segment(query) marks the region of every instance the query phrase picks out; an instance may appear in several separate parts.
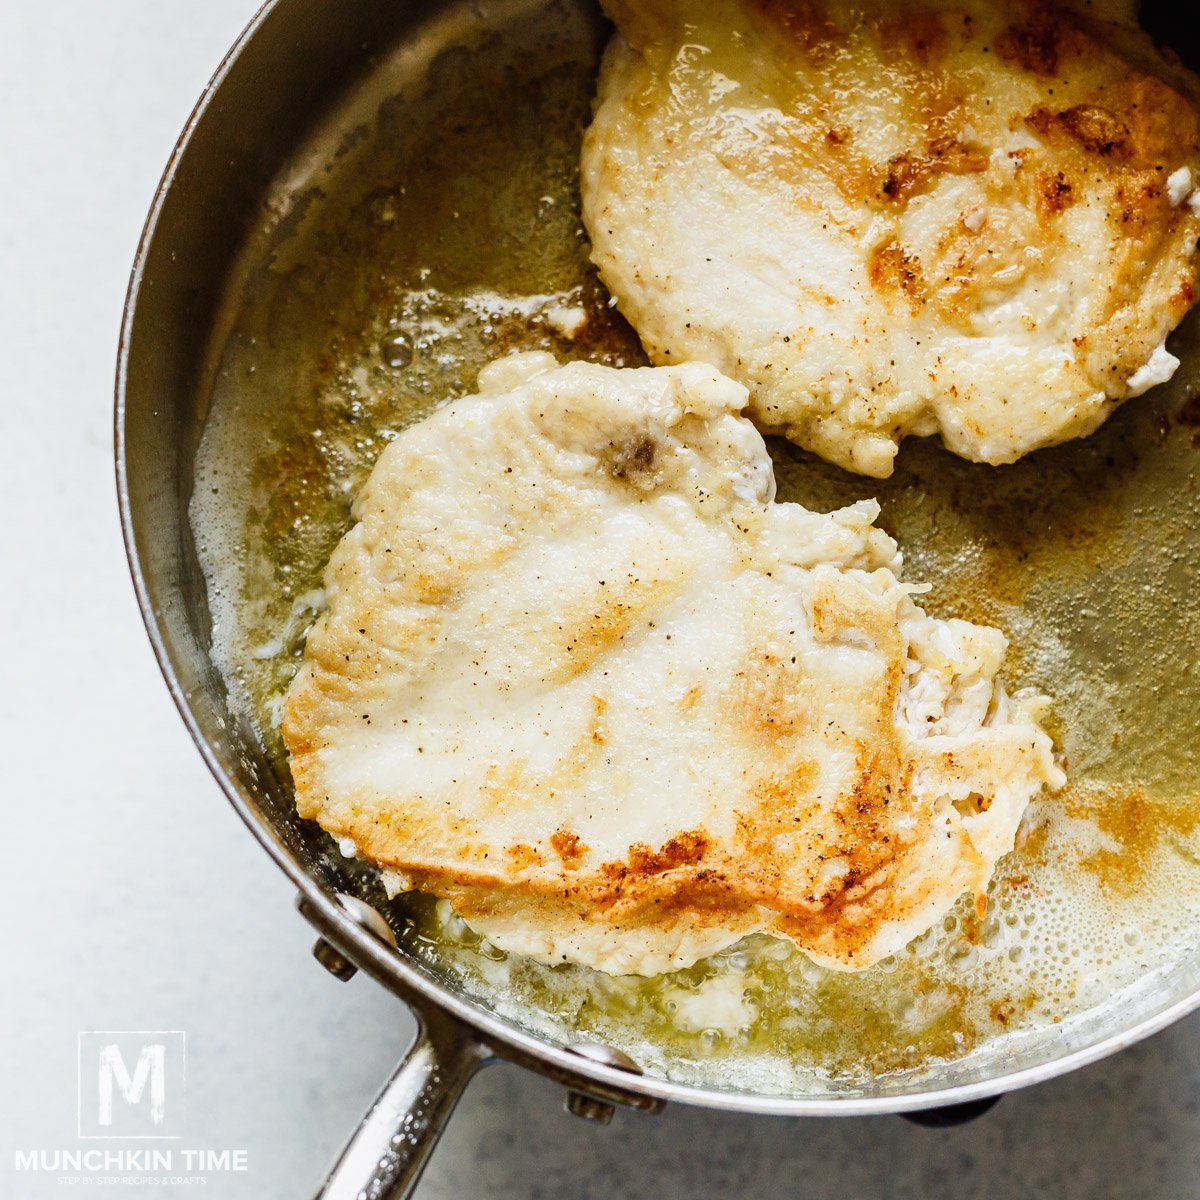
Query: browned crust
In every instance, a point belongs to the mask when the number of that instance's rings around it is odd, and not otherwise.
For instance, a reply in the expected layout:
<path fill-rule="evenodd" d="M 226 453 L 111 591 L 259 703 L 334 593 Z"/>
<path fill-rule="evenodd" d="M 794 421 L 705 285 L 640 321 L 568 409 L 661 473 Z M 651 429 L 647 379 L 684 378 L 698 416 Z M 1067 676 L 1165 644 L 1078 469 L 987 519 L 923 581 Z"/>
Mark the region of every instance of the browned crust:
<path fill-rule="evenodd" d="M 1172 72 L 1153 73 L 1153 56 L 1111 42 L 1102 26 L 1065 5 L 1032 2 L 1011 4 L 1012 21 L 987 47 L 996 61 L 1036 81 L 1044 101 L 1010 119 L 1039 136 L 1041 148 L 1013 152 L 1017 191 L 999 202 L 1028 207 L 1036 225 L 1012 236 L 1052 240 L 1060 236 L 1057 218 L 1082 200 L 1109 205 L 1124 237 L 1141 241 L 1103 267 L 1105 276 L 1130 276 L 1129 288 L 1110 288 L 1114 320 L 1133 301 L 1132 288 L 1145 288 L 1147 268 L 1177 240 L 1182 216 L 1171 211 L 1165 195 L 1163 165 L 1200 150 L 1200 124 L 1194 104 L 1169 81 Z M 796 143 L 794 171 L 798 181 L 806 170 L 823 172 L 851 204 L 875 203 L 886 212 L 900 211 L 945 175 L 986 173 L 990 158 L 969 134 L 970 80 L 945 68 L 949 54 L 974 36 L 971 16 L 951 12 L 906 11 L 891 17 L 884 6 L 864 10 L 844 29 L 837 9 L 821 3 L 755 0 L 750 11 L 812 68 L 833 63 L 866 30 L 887 61 L 894 61 L 922 116 L 923 135 L 913 146 L 881 163 L 870 163 L 858 150 L 854 127 L 837 122 L 836 106 L 813 132 L 813 144 Z M 916 315 L 931 300 L 949 321 L 969 315 L 977 298 L 991 287 L 994 262 L 1007 260 L 992 238 L 975 239 L 953 223 L 939 241 L 939 254 L 929 257 L 894 239 L 872 250 L 868 263 L 868 281 L 898 314 Z M 1058 84 L 1085 70 L 1101 81 L 1084 101 L 1054 104 Z M 1186 311 L 1186 288 L 1161 292 L 1173 315 Z"/>
<path fill-rule="evenodd" d="M 924 151 L 911 151 L 896 155 L 889 159 L 881 173 L 877 189 L 878 196 L 892 203 L 899 203 L 922 191 L 941 174 L 978 174 L 986 170 L 989 158 L 980 148 L 970 145 L 952 134 L 944 134 L 932 138 Z"/>
<path fill-rule="evenodd" d="M 1036 107 L 1026 118 L 1027 125 L 1052 144 L 1060 146 L 1076 145 L 1093 155 L 1115 162 L 1127 162 L 1132 154 L 1132 135 L 1129 126 L 1113 110 L 1098 104 L 1079 104 L 1060 111 L 1053 111 L 1043 106 Z"/>
<path fill-rule="evenodd" d="M 560 826 L 548 835 L 548 853 L 523 841 L 490 853 L 481 830 L 461 816 L 450 825 L 455 850 L 431 868 L 425 841 L 398 803 L 332 833 L 353 836 L 361 853 L 379 865 L 403 871 L 415 888 L 451 898 L 464 915 L 501 911 L 518 894 L 584 920 L 631 926 L 683 914 L 695 929 L 749 918 L 756 911 L 769 911 L 772 927 L 813 950 L 851 964 L 887 922 L 902 918 L 922 896 L 920 890 L 898 897 L 892 886 L 908 852 L 925 838 L 930 818 L 913 792 L 915 760 L 894 725 L 901 684 L 905 646 L 895 625 L 894 604 L 865 588 L 816 578 L 810 590 L 809 616 L 818 643 L 867 634 L 884 654 L 887 668 L 871 700 L 875 727 L 855 742 L 856 764 L 850 784 L 837 796 L 822 795 L 820 765 L 791 748 L 817 717 L 812 685 L 795 661 L 767 646 L 750 652 L 729 693 L 729 716 L 762 745 L 762 769 L 736 801 L 734 837 L 720 840 L 701 826 L 677 833 L 657 846 L 634 842 L 623 857 L 586 867 L 589 849 L 578 832 Z M 318 761 L 321 739 L 310 731 L 320 708 L 312 676 L 289 696 L 284 725 L 302 814 L 322 817 Z M 520 768 L 490 772 L 485 786 L 490 803 L 502 809 L 530 803 Z M 826 878 L 796 874 L 797 837 L 810 841 L 800 858 L 838 864 Z M 915 819 L 902 839 L 889 815 L 906 811 Z M 596 696 L 596 721 L 602 720 L 605 704 Z M 414 853 L 397 855 L 395 848 L 406 844 Z M 928 894 L 941 882 L 930 880 L 923 889 Z M 553 786 L 571 787 L 567 775 Z"/>
<path fill-rule="evenodd" d="M 1075 190 L 1063 171 L 1044 170 L 1037 173 L 1035 184 L 1037 213 L 1042 222 L 1046 223 L 1075 203 Z"/>
<path fill-rule="evenodd" d="M 1059 73 L 1060 67 L 1066 69 L 1070 59 L 1083 57 L 1090 49 L 1089 42 L 1077 25 L 1074 15 L 1068 10 L 1045 5 L 1027 21 L 1015 24 L 1006 30 L 995 40 L 994 51 L 999 57 L 1024 71 L 1050 79 Z"/>
<path fill-rule="evenodd" d="M 927 295 L 920 262 L 915 255 L 911 254 L 894 240 L 872 250 L 868 262 L 868 275 L 873 286 L 880 295 L 894 303 L 898 301 L 912 314 L 918 313 L 924 305 Z"/>
<path fill-rule="evenodd" d="M 586 855 L 588 849 L 578 834 L 565 829 L 560 828 L 551 835 L 549 840 L 552 847 L 559 856 L 565 869 L 570 870 L 575 869 Z"/>

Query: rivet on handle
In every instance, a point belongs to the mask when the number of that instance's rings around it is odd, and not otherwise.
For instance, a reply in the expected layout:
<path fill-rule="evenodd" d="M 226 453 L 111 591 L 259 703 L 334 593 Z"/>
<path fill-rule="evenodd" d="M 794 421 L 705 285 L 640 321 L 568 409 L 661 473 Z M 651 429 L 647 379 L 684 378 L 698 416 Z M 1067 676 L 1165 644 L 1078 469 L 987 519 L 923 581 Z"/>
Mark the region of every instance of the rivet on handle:
<path fill-rule="evenodd" d="M 627 1055 L 612 1047 L 597 1043 L 579 1042 L 566 1047 L 570 1052 L 615 1069 L 638 1075 L 643 1073 L 637 1063 Z M 611 1103 L 573 1090 L 568 1092 L 565 1103 L 567 1111 L 580 1118 L 602 1124 L 610 1124 L 615 1112 L 615 1106 Z"/>
<path fill-rule="evenodd" d="M 380 913 L 374 908 L 357 897 L 343 893 L 334 893 L 334 899 L 353 921 L 370 934 L 393 948 L 397 946 L 394 933 Z M 357 972 L 358 968 L 343 952 L 322 937 L 318 937 L 312 948 L 313 955 L 322 966 L 336 978 L 344 982 L 352 978 Z"/>

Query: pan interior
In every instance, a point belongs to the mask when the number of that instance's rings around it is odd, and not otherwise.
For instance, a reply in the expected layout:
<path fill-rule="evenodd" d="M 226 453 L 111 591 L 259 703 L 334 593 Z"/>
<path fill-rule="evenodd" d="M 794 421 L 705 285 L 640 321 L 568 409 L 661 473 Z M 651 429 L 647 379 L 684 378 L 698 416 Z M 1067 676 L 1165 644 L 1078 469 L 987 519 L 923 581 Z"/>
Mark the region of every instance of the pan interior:
<path fill-rule="evenodd" d="M 853 477 L 781 441 L 771 442 L 781 497 L 823 510 L 874 495 L 882 503 L 881 523 L 906 550 L 908 578 L 932 583 L 927 610 L 998 625 L 1010 636 L 1009 684 L 1036 686 L 1054 698 L 1054 733 L 1068 761 L 1069 787 L 1032 805 L 1016 851 L 1000 865 L 983 920 L 964 904 L 904 952 L 857 976 L 821 970 L 789 944 L 755 937 L 691 969 L 654 980 L 612 979 L 576 967 L 543 968 L 483 946 L 441 906 L 415 896 L 384 905 L 370 875 L 312 829 L 304 835 L 326 874 L 385 907 L 405 947 L 440 977 L 500 1014 L 558 1043 L 585 1037 L 622 1047 L 650 1071 L 683 1081 L 771 1093 L 881 1095 L 980 1079 L 1081 1047 L 1195 985 L 1200 902 L 1200 815 L 1195 727 L 1200 701 L 1196 464 L 1200 461 L 1200 409 L 1188 401 L 1200 378 L 1199 323 L 1190 319 L 1169 344 L 1184 364 L 1172 383 L 1121 409 L 1095 436 L 998 469 L 963 462 L 930 440 L 906 443 L 890 481 Z M 279 705 L 320 602 L 320 571 L 349 522 L 349 503 L 384 444 L 442 400 L 471 392 L 479 367 L 500 353 L 533 348 L 625 366 L 646 361 L 591 270 L 578 214 L 577 156 L 606 29 L 588 4 L 451 5 L 371 70 L 279 174 L 262 227 L 247 241 L 213 339 L 189 513 L 213 622 L 213 652 L 233 701 L 284 781 L 288 772 L 278 732 Z M 589 320 L 574 340 L 558 331 L 555 309 L 582 305 Z M 268 811 L 281 826 L 300 823 L 284 806 Z"/>

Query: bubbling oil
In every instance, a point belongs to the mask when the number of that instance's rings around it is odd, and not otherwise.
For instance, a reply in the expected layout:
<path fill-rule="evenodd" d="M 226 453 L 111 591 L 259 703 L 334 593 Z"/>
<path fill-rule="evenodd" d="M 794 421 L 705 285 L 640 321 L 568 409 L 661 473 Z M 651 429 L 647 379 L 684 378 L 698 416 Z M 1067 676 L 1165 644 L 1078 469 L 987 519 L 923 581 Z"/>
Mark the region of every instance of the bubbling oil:
<path fill-rule="evenodd" d="M 902 952 L 857 975 L 821 969 L 789 943 L 757 935 L 686 970 L 651 979 L 608 977 L 575 965 L 548 967 L 497 951 L 472 934 L 445 903 L 414 895 L 395 900 L 391 913 L 405 946 L 495 1010 L 555 1039 L 595 1038 L 628 1051 L 648 1070 L 695 1082 L 810 1093 L 966 1055 L 1012 1035 L 1076 1017 L 1192 952 L 1200 919 L 1200 826 L 1195 733 L 1200 701 L 1196 449 L 1185 402 L 1200 374 L 1190 331 L 1176 336 L 1186 364 L 1173 384 L 1129 405 L 1092 438 L 997 469 L 961 462 L 930 441 L 907 443 L 889 481 L 855 478 L 783 442 L 772 441 L 781 498 L 824 510 L 873 495 L 907 556 L 907 578 L 932 583 L 926 609 L 997 625 L 1010 636 L 1009 686 L 1034 685 L 1054 698 L 1054 730 L 1071 779 L 1065 791 L 1031 804 L 1015 851 L 1000 863 L 982 919 L 966 901 Z M 581 5 L 555 4 L 448 50 L 327 162 L 291 218 L 250 246 L 232 297 L 198 458 L 190 515 L 209 593 L 215 655 L 232 693 L 286 779 L 279 707 L 320 604 L 322 567 L 350 523 L 350 502 L 384 445 L 438 404 L 471 391 L 479 368 L 498 354 L 535 348 L 621 367 L 646 361 L 591 269 L 579 216 L 577 160 L 604 32 Z"/>

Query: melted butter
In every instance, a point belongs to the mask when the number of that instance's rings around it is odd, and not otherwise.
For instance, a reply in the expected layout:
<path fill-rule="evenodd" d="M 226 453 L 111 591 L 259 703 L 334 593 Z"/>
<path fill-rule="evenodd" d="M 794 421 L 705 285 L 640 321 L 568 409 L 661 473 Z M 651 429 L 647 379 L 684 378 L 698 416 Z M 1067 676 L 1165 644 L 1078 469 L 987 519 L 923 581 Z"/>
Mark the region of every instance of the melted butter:
<path fill-rule="evenodd" d="M 882 482 L 851 476 L 782 442 L 772 442 L 781 498 L 825 509 L 877 495 L 884 524 L 907 552 L 907 578 L 932 583 L 927 609 L 997 625 L 1010 636 L 1009 682 L 1034 685 L 1055 698 L 1054 727 L 1070 768 L 1069 788 L 1032 805 L 1017 850 L 1001 863 L 982 919 L 967 900 L 901 954 L 854 976 L 821 969 L 787 943 L 756 936 L 690 969 L 657 979 L 609 978 L 572 965 L 552 969 L 495 952 L 431 899 L 404 896 L 391 909 L 404 943 L 433 968 L 502 1012 L 556 1038 L 592 1037 L 625 1049 L 646 1067 L 681 1078 L 778 1090 L 827 1086 L 970 1054 L 1007 1035 L 1077 1015 L 1190 948 L 1200 916 L 1196 727 L 1200 704 L 1197 507 L 1192 433 L 1173 419 L 1197 380 L 1197 357 L 1189 354 L 1171 387 L 1131 404 L 1091 438 L 997 469 L 962 462 L 929 441 L 906 443 L 894 478 Z M 514 24 L 506 35 L 442 56 L 425 87 L 386 105 L 283 224 L 250 247 L 215 376 L 191 512 L 212 605 L 217 663 L 287 778 L 277 725 L 280 699 L 299 662 L 327 558 L 349 524 L 349 505 L 383 445 L 441 401 L 472 391 L 479 367 L 507 351 L 538 349 L 625 366 L 645 359 L 591 271 L 578 215 L 577 160 L 602 34 L 570 4 Z"/>
<path fill-rule="evenodd" d="M 1134 895 L 1145 886 L 1165 845 L 1186 858 L 1195 859 L 1197 851 L 1196 833 L 1200 825 L 1200 796 L 1182 804 L 1149 795 L 1142 786 L 1094 795 L 1079 787 L 1070 790 L 1060 799 L 1065 813 L 1077 819 L 1094 822 L 1100 836 L 1098 845 L 1080 857 L 1080 866 L 1090 874 L 1098 886 L 1110 888 L 1119 895 Z"/>

